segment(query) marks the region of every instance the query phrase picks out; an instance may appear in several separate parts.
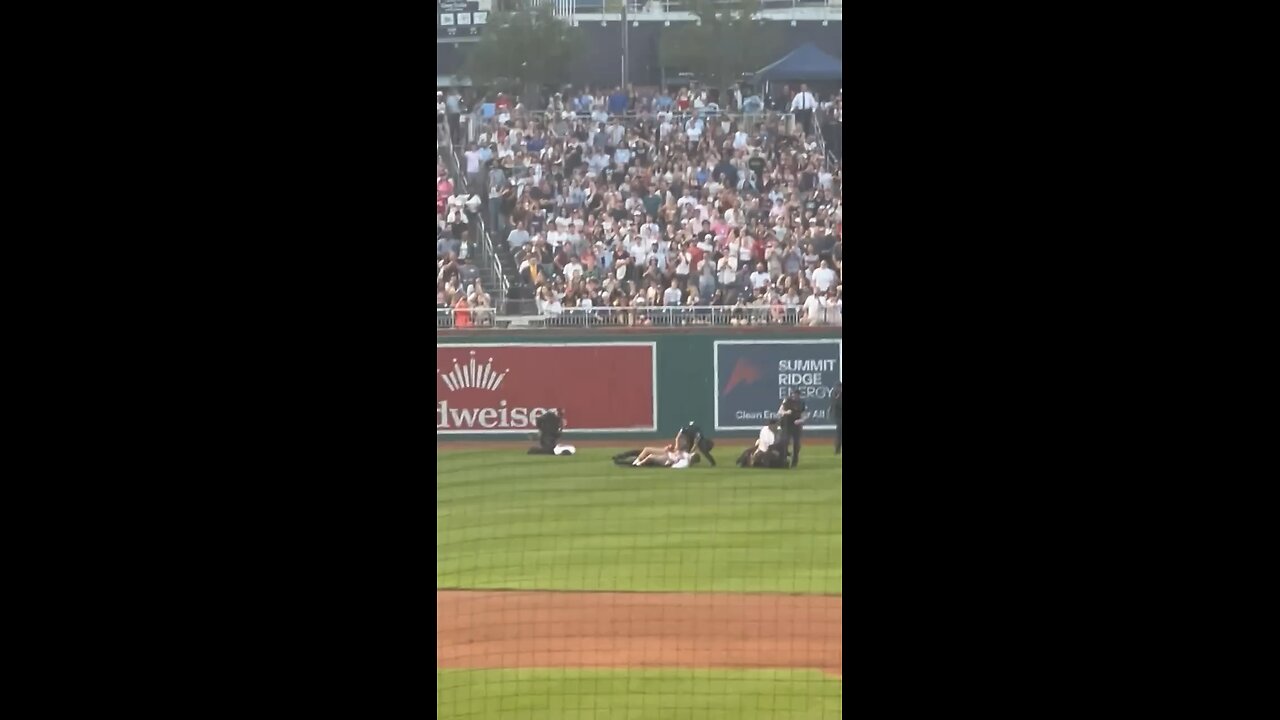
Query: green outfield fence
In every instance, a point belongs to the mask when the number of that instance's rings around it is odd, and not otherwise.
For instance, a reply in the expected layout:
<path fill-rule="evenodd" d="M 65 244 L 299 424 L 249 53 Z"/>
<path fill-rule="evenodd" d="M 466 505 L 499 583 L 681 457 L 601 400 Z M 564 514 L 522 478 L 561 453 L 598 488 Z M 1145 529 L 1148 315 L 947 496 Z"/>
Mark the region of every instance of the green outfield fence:
<path fill-rule="evenodd" d="M 546 720 L 617 718 L 681 719 L 842 718 L 843 468 L 831 442 L 830 389 L 842 379 L 843 343 L 838 331 L 793 329 L 786 332 L 679 330 L 645 332 L 597 330 L 439 333 L 437 343 L 436 579 L 437 589 L 437 713 L 440 718 Z M 733 462 L 792 389 L 803 395 L 813 417 L 797 468 L 743 470 Z M 611 460 L 620 451 L 668 442 L 690 420 L 716 439 L 716 468 L 704 461 L 687 469 L 622 467 Z M 528 456 L 535 418 L 553 408 L 567 416 L 565 443 L 576 447 L 573 456 Z"/>

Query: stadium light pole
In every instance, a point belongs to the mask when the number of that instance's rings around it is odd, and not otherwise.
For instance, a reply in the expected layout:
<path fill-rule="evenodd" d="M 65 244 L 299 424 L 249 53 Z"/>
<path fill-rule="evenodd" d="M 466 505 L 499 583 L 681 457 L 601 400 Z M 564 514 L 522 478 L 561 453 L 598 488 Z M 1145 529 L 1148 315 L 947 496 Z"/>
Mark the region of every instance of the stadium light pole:
<path fill-rule="evenodd" d="M 622 0 L 622 49 L 621 72 L 621 87 L 625 93 L 627 86 L 628 62 L 629 58 L 628 37 L 628 31 L 629 27 L 628 18 L 628 10 L 629 0 Z"/>

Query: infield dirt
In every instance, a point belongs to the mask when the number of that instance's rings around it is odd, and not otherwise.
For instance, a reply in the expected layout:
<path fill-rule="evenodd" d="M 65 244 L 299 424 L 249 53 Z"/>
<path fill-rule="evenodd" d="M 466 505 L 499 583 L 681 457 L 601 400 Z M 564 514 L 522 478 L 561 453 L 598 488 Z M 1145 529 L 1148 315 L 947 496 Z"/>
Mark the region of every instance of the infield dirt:
<path fill-rule="evenodd" d="M 712 593 L 648 593 L 488 591 L 437 591 L 437 668 L 673 668 L 816 669 L 838 677 L 842 675 L 842 597 L 831 596 Z"/>

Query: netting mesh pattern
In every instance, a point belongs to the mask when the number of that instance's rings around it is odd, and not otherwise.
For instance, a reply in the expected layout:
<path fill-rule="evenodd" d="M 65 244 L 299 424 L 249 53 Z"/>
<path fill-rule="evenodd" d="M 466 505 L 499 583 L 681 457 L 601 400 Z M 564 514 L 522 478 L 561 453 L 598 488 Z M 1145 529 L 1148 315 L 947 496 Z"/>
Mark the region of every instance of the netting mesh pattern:
<path fill-rule="evenodd" d="M 842 494 L 839 457 L 811 455 L 798 469 L 784 470 L 697 467 L 686 471 L 629 469 L 613 465 L 608 458 L 623 447 L 581 447 L 575 457 L 530 457 L 514 444 L 437 443 L 437 713 L 440 718 L 726 718 L 837 718 L 842 716 Z"/>

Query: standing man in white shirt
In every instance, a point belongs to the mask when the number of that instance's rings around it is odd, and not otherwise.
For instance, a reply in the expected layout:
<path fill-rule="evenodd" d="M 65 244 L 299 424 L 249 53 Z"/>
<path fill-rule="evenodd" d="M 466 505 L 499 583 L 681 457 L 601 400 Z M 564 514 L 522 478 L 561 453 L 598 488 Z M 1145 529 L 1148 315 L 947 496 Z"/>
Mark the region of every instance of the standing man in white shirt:
<path fill-rule="evenodd" d="M 466 163 L 467 186 L 471 191 L 476 191 L 482 187 L 482 178 L 481 174 L 482 160 L 481 154 L 475 144 L 470 144 L 464 154 Z"/>
<path fill-rule="evenodd" d="M 824 324 L 826 311 L 819 294 L 815 293 L 809 296 L 805 301 L 803 305 L 803 315 L 799 324 L 805 326 L 816 326 Z"/>
<path fill-rule="evenodd" d="M 812 284 L 817 292 L 825 294 L 833 287 L 836 279 L 836 272 L 830 268 L 829 264 L 826 260 L 822 260 L 819 267 L 813 271 Z"/>
<path fill-rule="evenodd" d="M 807 84 L 801 83 L 800 90 L 793 99 L 790 108 L 792 112 L 796 114 L 797 121 L 807 134 L 811 131 L 813 114 L 814 110 L 818 107 L 816 99 L 808 90 Z"/>

